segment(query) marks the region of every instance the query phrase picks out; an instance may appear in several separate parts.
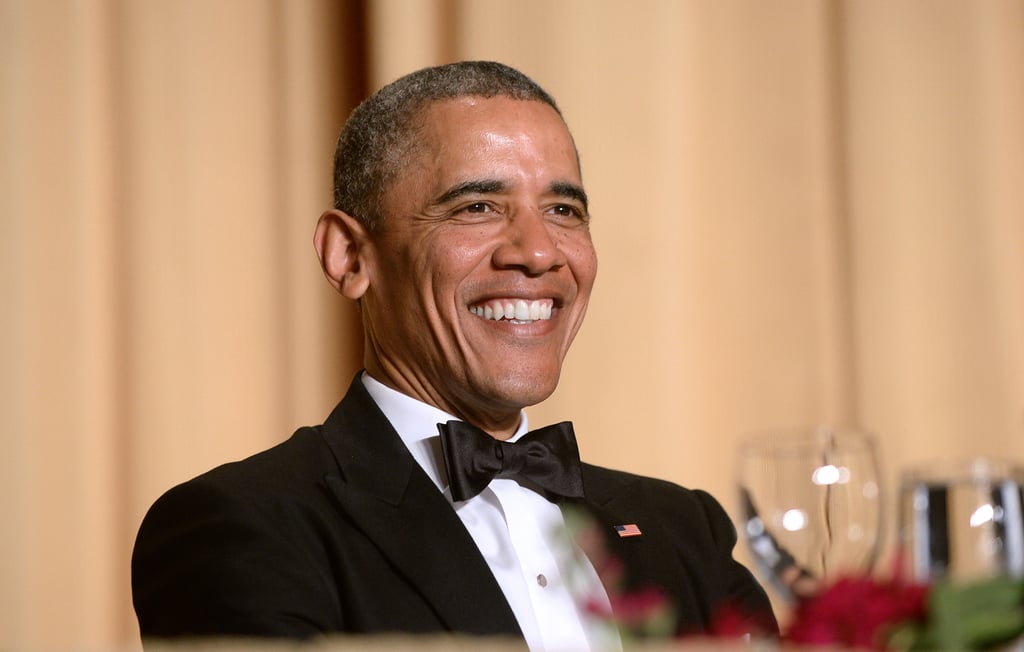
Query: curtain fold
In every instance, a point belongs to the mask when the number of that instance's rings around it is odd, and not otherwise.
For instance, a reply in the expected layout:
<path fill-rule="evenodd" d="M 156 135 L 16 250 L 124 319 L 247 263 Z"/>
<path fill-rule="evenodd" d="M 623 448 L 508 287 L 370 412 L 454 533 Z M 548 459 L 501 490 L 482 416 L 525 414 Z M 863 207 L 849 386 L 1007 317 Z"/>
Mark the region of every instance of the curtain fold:
<path fill-rule="evenodd" d="M 135 531 L 147 506 L 168 487 L 217 464 L 255 452 L 283 438 L 296 426 L 322 420 L 359 364 L 361 337 L 353 309 L 340 302 L 322 279 L 310 245 L 315 220 L 330 203 L 332 144 L 348 111 L 365 91 L 363 16 L 360 3 L 219 0 L 215 2 L 7 2 L 2 3 L 2 175 L 4 330 L 3 432 L 9 450 L 0 465 L 4 533 L 0 555 L 0 643 L 33 647 L 103 647 L 137 640 L 128 584 L 129 559 Z"/>
<path fill-rule="evenodd" d="M 581 153 L 601 267 L 589 314 L 553 397 L 530 411 L 535 423 L 573 418 L 584 459 L 711 490 L 734 514 L 733 455 L 738 438 L 751 430 L 818 422 L 858 424 L 878 432 L 890 500 L 901 468 L 913 463 L 983 454 L 1024 461 L 1024 3 L 1016 0 L 637 1 L 378 0 L 370 3 L 272 0 L 45 2 L 0 1 L 0 293 L 5 315 L 0 321 L 0 426 L 7 452 L 0 460 L 0 647 L 105 647 L 138 644 L 128 585 L 129 549 L 144 511 L 161 492 L 196 473 L 279 442 L 297 426 L 322 421 L 361 362 L 359 315 L 322 280 L 311 246 L 312 225 L 330 203 L 332 144 L 351 107 L 369 90 L 415 68 L 466 57 L 502 60 L 533 76 L 559 100 Z"/>

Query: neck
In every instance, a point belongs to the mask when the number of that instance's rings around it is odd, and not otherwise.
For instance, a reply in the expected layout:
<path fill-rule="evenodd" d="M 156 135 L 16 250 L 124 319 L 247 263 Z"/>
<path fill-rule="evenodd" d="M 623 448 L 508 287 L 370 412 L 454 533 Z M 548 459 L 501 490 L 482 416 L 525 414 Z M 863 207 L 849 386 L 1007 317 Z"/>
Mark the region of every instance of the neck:
<path fill-rule="evenodd" d="M 385 386 L 421 402 L 441 410 L 477 427 L 498 440 L 507 440 L 515 434 L 519 427 L 522 417 L 522 408 L 514 407 L 498 410 L 491 406 L 474 409 L 468 405 L 447 400 L 432 388 L 422 384 L 396 381 L 391 375 L 384 373 L 381 367 L 367 363 L 366 368 L 367 374 Z"/>

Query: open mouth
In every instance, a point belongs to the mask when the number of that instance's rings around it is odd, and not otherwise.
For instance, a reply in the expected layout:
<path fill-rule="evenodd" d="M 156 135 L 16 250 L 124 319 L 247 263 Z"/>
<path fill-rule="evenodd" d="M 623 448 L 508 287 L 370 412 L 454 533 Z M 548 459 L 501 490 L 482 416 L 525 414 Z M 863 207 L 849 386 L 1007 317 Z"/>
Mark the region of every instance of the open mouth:
<path fill-rule="evenodd" d="M 550 299 L 527 300 L 523 299 L 507 299 L 494 299 L 469 306 L 470 312 L 484 319 L 498 321 L 502 320 L 524 322 L 550 320 L 554 301 Z"/>

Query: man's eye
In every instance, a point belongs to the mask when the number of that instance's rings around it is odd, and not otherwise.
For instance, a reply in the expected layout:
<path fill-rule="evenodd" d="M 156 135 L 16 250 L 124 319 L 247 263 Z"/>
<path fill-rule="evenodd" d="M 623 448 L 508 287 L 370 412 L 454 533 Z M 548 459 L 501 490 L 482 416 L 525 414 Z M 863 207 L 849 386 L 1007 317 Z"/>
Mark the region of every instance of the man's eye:
<path fill-rule="evenodd" d="M 483 213 L 488 212 L 492 209 L 487 203 L 483 202 L 478 202 L 467 205 L 464 210 L 471 213 Z"/>
<path fill-rule="evenodd" d="M 581 210 L 576 207 L 571 205 L 562 204 L 553 206 L 551 210 L 554 214 L 562 217 L 582 219 L 586 219 L 585 215 Z"/>

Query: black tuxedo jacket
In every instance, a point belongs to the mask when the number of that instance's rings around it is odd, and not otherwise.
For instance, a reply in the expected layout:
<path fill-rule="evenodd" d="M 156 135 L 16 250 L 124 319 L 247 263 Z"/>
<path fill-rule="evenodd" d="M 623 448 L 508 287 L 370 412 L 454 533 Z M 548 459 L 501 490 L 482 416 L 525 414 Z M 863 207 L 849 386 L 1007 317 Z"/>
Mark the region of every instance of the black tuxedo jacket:
<path fill-rule="evenodd" d="M 330 633 L 445 632 L 522 636 L 514 616 L 489 568 L 452 507 L 410 454 L 358 379 L 322 427 L 302 428 L 282 444 L 242 461 L 222 466 L 170 490 L 152 506 L 139 531 L 132 559 L 133 600 L 143 637 L 227 635 L 301 638 Z M 676 605 L 680 631 L 703 631 L 717 608 L 729 604 L 760 616 L 775 627 L 767 597 L 748 571 L 730 556 L 737 534 L 723 510 L 710 495 L 665 482 L 584 464 L 583 475 L 586 498 L 580 502 L 606 533 L 609 552 L 623 563 L 629 588 L 660 586 Z M 613 525 L 637 523 L 643 535 L 621 539 L 614 532 Z"/>

